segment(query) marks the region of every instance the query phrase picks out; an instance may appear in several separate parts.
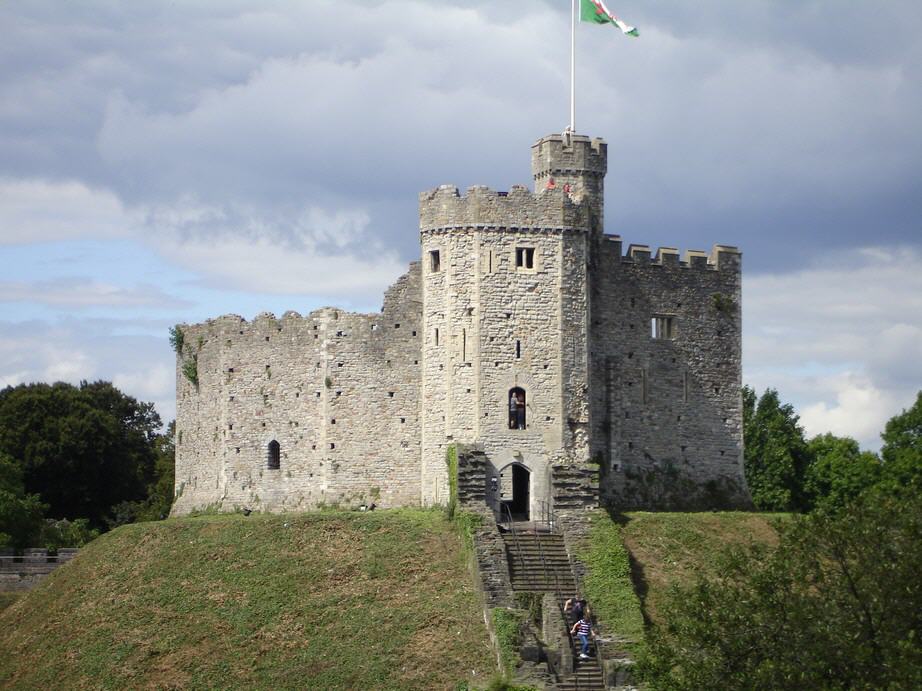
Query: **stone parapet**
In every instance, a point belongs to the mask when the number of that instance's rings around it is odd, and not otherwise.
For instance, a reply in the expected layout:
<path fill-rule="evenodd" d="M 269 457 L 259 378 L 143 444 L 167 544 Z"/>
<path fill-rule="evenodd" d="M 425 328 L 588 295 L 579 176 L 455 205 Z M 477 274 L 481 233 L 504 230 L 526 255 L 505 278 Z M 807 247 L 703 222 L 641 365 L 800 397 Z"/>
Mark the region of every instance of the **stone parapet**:
<path fill-rule="evenodd" d="M 515 230 L 533 229 L 569 230 L 586 228 L 588 223 L 588 205 L 575 201 L 561 186 L 533 193 L 523 186 L 514 186 L 507 192 L 499 192 L 483 186 L 470 187 L 465 195 L 461 195 L 455 186 L 443 185 L 438 188 L 422 193 L 419 199 L 420 231 L 424 233 L 429 231 L 474 228 L 501 228 Z"/>
<path fill-rule="evenodd" d="M 648 245 L 630 244 L 622 254 L 622 239 L 616 235 L 604 235 L 602 271 L 606 270 L 605 263 L 613 261 L 623 264 L 630 264 L 640 266 L 657 266 L 718 271 L 740 272 L 742 254 L 738 248 L 731 246 L 714 244 L 710 252 L 690 249 L 681 254 L 677 248 L 669 247 L 660 247 L 653 253 Z"/>

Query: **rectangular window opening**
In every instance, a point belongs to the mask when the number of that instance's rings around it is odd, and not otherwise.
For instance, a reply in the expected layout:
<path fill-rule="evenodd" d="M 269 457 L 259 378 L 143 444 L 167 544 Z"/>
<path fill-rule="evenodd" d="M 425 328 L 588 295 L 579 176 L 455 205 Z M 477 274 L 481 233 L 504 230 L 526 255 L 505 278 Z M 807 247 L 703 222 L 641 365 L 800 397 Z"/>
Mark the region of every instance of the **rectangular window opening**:
<path fill-rule="evenodd" d="M 430 262 L 430 271 L 433 273 L 440 271 L 440 254 L 439 250 L 432 250 L 429 252 Z"/>
<path fill-rule="evenodd" d="M 434 337 L 435 345 L 438 346 L 439 344 L 439 329 L 435 327 L 434 332 Z"/>
<path fill-rule="evenodd" d="M 518 359 L 522 358 L 521 357 L 521 344 L 520 340 L 516 340 L 516 353 L 515 357 Z"/>
<path fill-rule="evenodd" d="M 516 247 L 516 264 L 517 268 L 534 269 L 534 247 Z"/>
<path fill-rule="evenodd" d="M 467 354 L 466 329 L 462 329 L 462 362 L 467 362 Z"/>
<path fill-rule="evenodd" d="M 675 338 L 675 319 L 671 316 L 654 316 L 651 320 L 651 337 L 655 339 L 671 340 Z"/>

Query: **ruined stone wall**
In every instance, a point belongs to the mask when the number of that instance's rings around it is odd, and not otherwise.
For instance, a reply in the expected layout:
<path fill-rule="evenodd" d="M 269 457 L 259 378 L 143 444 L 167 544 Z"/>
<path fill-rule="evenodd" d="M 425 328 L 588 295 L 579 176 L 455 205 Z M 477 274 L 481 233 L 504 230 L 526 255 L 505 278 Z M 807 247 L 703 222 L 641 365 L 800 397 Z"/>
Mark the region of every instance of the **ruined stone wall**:
<path fill-rule="evenodd" d="M 226 510 L 240 507 L 269 510 L 316 508 L 325 505 L 352 505 L 375 501 L 380 507 L 419 504 L 420 283 L 418 262 L 388 292 L 380 315 L 353 314 L 327 307 L 304 317 L 289 311 L 280 320 L 266 313 L 249 322 L 232 314 L 198 325 L 184 327 L 184 355 L 177 363 L 177 500 L 172 511 L 177 515 L 214 504 Z M 182 374 L 182 361 L 197 358 L 198 387 Z M 280 468 L 269 468 L 269 443 L 274 440 L 280 444 Z"/>
<path fill-rule="evenodd" d="M 743 477 L 741 399 L 741 315 L 740 288 L 741 254 L 734 248 L 716 246 L 710 255 L 689 251 L 681 261 L 676 250 L 663 248 L 652 258 L 648 247 L 632 246 L 623 257 L 620 238 L 608 236 L 604 239 L 592 278 L 591 330 L 592 334 L 592 451 L 601 461 L 603 499 L 621 509 L 644 508 L 710 508 L 748 505 L 748 495 Z M 671 319 L 673 337 L 653 338 L 651 321 L 657 316 Z"/>
<path fill-rule="evenodd" d="M 445 186 L 420 196 L 424 299 L 422 480 L 424 503 L 442 503 L 447 495 L 445 447 L 452 442 L 479 442 L 492 464 L 486 477 L 510 473 L 509 465 L 516 462 L 530 470 L 531 513 L 539 512 L 538 502 L 547 498 L 549 464 L 564 457 L 574 438 L 571 422 L 574 415 L 587 419 L 588 406 L 583 404 L 587 382 L 586 262 L 588 203 L 577 203 L 559 187 L 534 194 L 519 186 L 506 194 L 475 186 L 462 197 L 454 187 Z M 526 429 L 509 429 L 509 391 L 516 386 L 526 391 Z M 530 266 L 518 266 L 517 250 L 530 249 Z M 498 507 L 499 494 L 486 487 L 489 502 Z"/>

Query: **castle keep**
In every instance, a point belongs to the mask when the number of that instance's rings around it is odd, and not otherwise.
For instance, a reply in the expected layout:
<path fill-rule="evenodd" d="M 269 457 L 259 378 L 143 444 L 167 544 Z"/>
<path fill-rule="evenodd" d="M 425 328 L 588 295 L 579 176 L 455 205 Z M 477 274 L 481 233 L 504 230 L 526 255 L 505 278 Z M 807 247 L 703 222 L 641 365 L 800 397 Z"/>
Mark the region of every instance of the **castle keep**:
<path fill-rule="evenodd" d="M 473 481 L 494 512 L 504 505 L 520 517 L 529 517 L 564 504 L 582 476 L 581 501 L 627 508 L 709 508 L 747 505 L 748 497 L 742 471 L 740 252 L 718 244 L 710 253 L 631 245 L 625 249 L 619 236 L 603 234 L 606 143 L 579 135 L 550 135 L 532 147 L 534 191 L 515 185 L 507 193 L 474 186 L 463 195 L 449 185 L 419 195 L 421 257 L 386 293 L 380 314 L 356 314 L 329 307 L 308 314 L 260 315 L 250 322 L 231 314 L 197 325 L 183 325 L 177 361 L 176 515 L 207 506 L 280 510 L 374 503 L 382 507 L 445 504 L 449 498 L 448 446 L 470 444 L 482 460 Z"/>

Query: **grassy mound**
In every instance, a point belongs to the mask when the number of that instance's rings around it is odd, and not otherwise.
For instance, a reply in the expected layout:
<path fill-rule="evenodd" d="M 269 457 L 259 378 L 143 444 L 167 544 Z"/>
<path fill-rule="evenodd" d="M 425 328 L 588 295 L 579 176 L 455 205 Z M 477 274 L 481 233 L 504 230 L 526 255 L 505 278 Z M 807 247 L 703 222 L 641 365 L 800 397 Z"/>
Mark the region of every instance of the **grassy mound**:
<path fill-rule="evenodd" d="M 697 574 L 708 571 L 716 562 L 717 555 L 728 547 L 753 542 L 773 545 L 777 543 L 777 533 L 774 522 L 787 520 L 786 514 L 768 514 L 737 512 L 667 513 L 634 512 L 624 515 L 621 530 L 622 539 L 630 554 L 635 590 L 641 599 L 645 616 L 654 623 L 659 623 L 658 608 L 673 584 L 688 585 Z"/>
<path fill-rule="evenodd" d="M 194 688 L 427 689 L 452 688 L 463 679 L 484 685 L 494 669 L 480 604 L 465 564 L 462 542 L 440 512 L 403 510 L 371 513 L 325 513 L 272 516 L 218 515 L 124 526 L 92 542 L 72 561 L 0 613 L 0 686 L 7 688 Z"/>
<path fill-rule="evenodd" d="M 659 609 L 673 585 L 688 585 L 696 576 L 712 568 L 721 552 L 730 546 L 751 543 L 777 544 L 775 521 L 787 520 L 787 515 L 735 512 L 713 513 L 656 513 L 636 512 L 612 517 L 601 510 L 592 514 L 590 539 L 580 555 L 587 568 L 584 584 L 584 592 L 595 613 L 604 624 L 607 635 L 619 636 L 628 650 L 638 655 L 644 647 L 644 619 L 660 624 Z"/>

